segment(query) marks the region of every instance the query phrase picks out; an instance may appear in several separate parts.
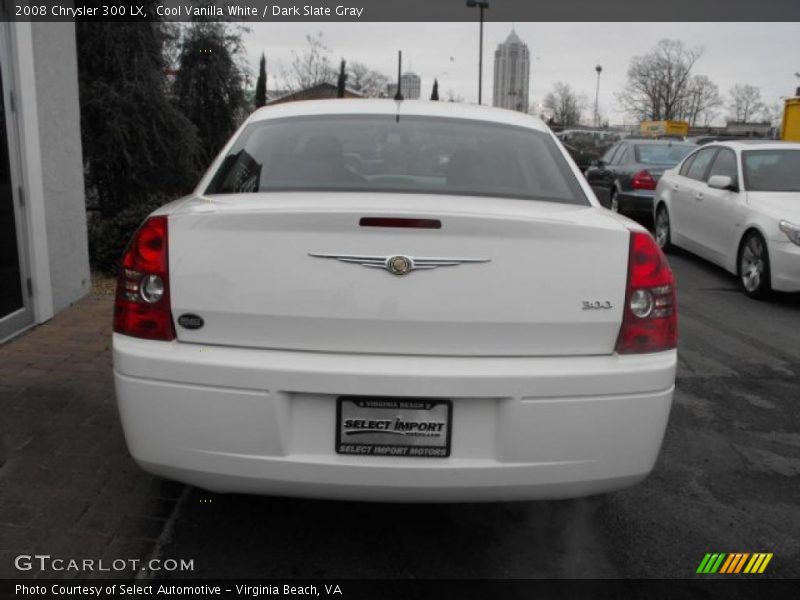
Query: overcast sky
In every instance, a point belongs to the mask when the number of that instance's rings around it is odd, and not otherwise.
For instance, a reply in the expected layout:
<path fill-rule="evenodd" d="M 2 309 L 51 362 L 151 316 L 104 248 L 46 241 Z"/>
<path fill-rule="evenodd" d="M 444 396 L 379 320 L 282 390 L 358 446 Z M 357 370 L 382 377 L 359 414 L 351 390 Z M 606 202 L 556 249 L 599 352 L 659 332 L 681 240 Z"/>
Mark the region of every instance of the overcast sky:
<path fill-rule="evenodd" d="M 513 25 L 521 39 L 528 45 L 531 55 L 531 102 L 539 103 L 557 80 L 565 82 L 586 96 L 593 106 L 596 80 L 595 65 L 602 65 L 599 102 L 601 114 L 610 117 L 612 124 L 625 121 L 614 94 L 624 87 L 630 58 L 647 52 L 661 38 L 679 39 L 690 46 L 702 46 L 705 50 L 693 73 L 707 75 L 725 95 L 732 84 L 743 83 L 759 86 L 764 102 L 774 104 L 783 96 L 792 95 L 800 80 L 794 74 L 800 72 L 800 23 L 544 23 L 518 22 Z M 263 51 L 267 56 L 269 87 L 275 88 L 275 75 L 290 64 L 293 51 L 301 53 L 307 48 L 305 35 L 321 32 L 335 63 L 341 58 L 361 62 L 394 78 L 396 73 L 396 51 L 403 49 L 404 70 L 414 70 L 422 79 L 422 97 L 428 97 L 434 78 L 438 76 L 441 97 L 450 91 L 470 102 L 477 102 L 478 23 L 254 23 L 244 40 L 252 75 L 257 74 L 258 60 Z M 512 30 L 512 23 L 484 23 L 484 63 L 483 102 L 491 105 L 494 49 Z"/>

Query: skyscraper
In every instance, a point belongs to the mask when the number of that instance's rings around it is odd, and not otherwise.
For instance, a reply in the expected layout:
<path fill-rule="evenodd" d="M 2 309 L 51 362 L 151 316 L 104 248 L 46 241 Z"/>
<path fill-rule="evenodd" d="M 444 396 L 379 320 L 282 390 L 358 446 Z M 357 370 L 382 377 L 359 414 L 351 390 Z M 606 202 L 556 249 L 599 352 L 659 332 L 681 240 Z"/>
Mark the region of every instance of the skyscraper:
<path fill-rule="evenodd" d="M 493 106 L 527 112 L 529 103 L 529 88 L 530 54 L 527 46 L 513 29 L 505 41 L 499 44 L 495 52 L 494 71 Z"/>

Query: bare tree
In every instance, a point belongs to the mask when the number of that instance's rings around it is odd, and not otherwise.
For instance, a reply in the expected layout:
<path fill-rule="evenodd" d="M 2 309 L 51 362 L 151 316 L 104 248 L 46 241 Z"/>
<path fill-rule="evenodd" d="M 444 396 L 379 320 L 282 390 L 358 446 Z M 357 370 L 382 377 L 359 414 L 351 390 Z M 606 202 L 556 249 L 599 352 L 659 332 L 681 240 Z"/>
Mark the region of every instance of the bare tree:
<path fill-rule="evenodd" d="M 568 84 L 561 82 L 555 82 L 553 91 L 547 94 L 544 100 L 544 106 L 552 112 L 554 121 L 559 124 L 566 126 L 576 125 L 580 122 L 582 110 L 586 107 L 587 101 L 585 97 L 576 93 Z"/>
<path fill-rule="evenodd" d="M 448 89 L 446 93 L 447 99 L 448 102 L 463 103 L 465 100 L 463 96 L 459 95 L 452 89 Z"/>
<path fill-rule="evenodd" d="M 295 91 L 315 86 L 321 83 L 334 83 L 337 78 L 337 71 L 332 65 L 330 57 L 331 51 L 323 42 L 323 36 L 321 32 L 316 35 L 306 35 L 308 47 L 302 54 L 292 51 L 292 60 L 290 68 L 282 71 L 285 88 Z"/>
<path fill-rule="evenodd" d="M 763 120 L 770 123 L 771 127 L 780 127 L 782 122 L 784 109 L 784 102 L 775 102 L 769 105 L 765 105 L 761 112 Z"/>
<path fill-rule="evenodd" d="M 729 116 L 732 121 L 741 122 L 747 122 L 754 117 L 764 109 L 764 105 L 761 100 L 760 89 L 751 85 L 734 85 L 729 92 Z"/>
<path fill-rule="evenodd" d="M 348 86 L 358 91 L 368 97 L 378 97 L 384 94 L 388 78 L 380 72 L 370 69 L 367 65 L 357 62 L 350 62 L 348 66 Z"/>
<path fill-rule="evenodd" d="M 627 73 L 628 82 L 624 90 L 616 96 L 624 110 L 640 120 L 666 120 L 677 119 L 684 109 L 691 82 L 691 70 L 704 51 L 701 47 L 688 48 L 679 40 L 664 39 L 659 41 L 654 49 L 642 56 L 635 56 L 632 60 Z"/>
<path fill-rule="evenodd" d="M 694 75 L 690 79 L 683 102 L 677 116 L 682 120 L 688 121 L 691 125 L 708 125 L 716 116 L 716 109 L 723 105 L 723 101 L 720 95 L 718 86 L 705 75 Z"/>

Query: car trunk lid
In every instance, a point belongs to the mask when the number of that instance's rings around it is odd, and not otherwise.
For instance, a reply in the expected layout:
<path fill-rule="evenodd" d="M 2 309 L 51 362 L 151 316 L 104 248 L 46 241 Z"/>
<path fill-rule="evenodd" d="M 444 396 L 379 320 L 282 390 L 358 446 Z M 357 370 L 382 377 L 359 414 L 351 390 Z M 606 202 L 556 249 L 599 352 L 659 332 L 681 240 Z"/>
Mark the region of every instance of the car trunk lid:
<path fill-rule="evenodd" d="M 434 355 L 527 356 L 611 354 L 618 336 L 625 293 L 629 233 L 624 226 L 594 207 L 521 200 L 403 194 L 318 194 L 297 192 L 216 196 L 188 201 L 170 216 L 170 272 L 172 309 L 180 342 L 308 351 Z M 439 221 L 441 228 L 362 226 L 362 219 L 406 218 Z M 393 274 L 381 264 L 389 257 L 405 257 L 420 268 L 402 275 Z M 203 327 L 191 329 L 180 326 L 180 315 L 201 316 Z"/>

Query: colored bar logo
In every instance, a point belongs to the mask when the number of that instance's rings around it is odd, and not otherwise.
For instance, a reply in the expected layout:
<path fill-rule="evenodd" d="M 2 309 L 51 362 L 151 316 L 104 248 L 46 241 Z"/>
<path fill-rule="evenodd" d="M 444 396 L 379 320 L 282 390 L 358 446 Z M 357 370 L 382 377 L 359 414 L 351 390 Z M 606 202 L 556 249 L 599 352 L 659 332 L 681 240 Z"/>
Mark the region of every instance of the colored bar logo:
<path fill-rule="evenodd" d="M 696 571 L 699 574 L 738 574 L 742 573 L 747 574 L 762 574 L 773 557 L 773 553 L 706 553 Z"/>

